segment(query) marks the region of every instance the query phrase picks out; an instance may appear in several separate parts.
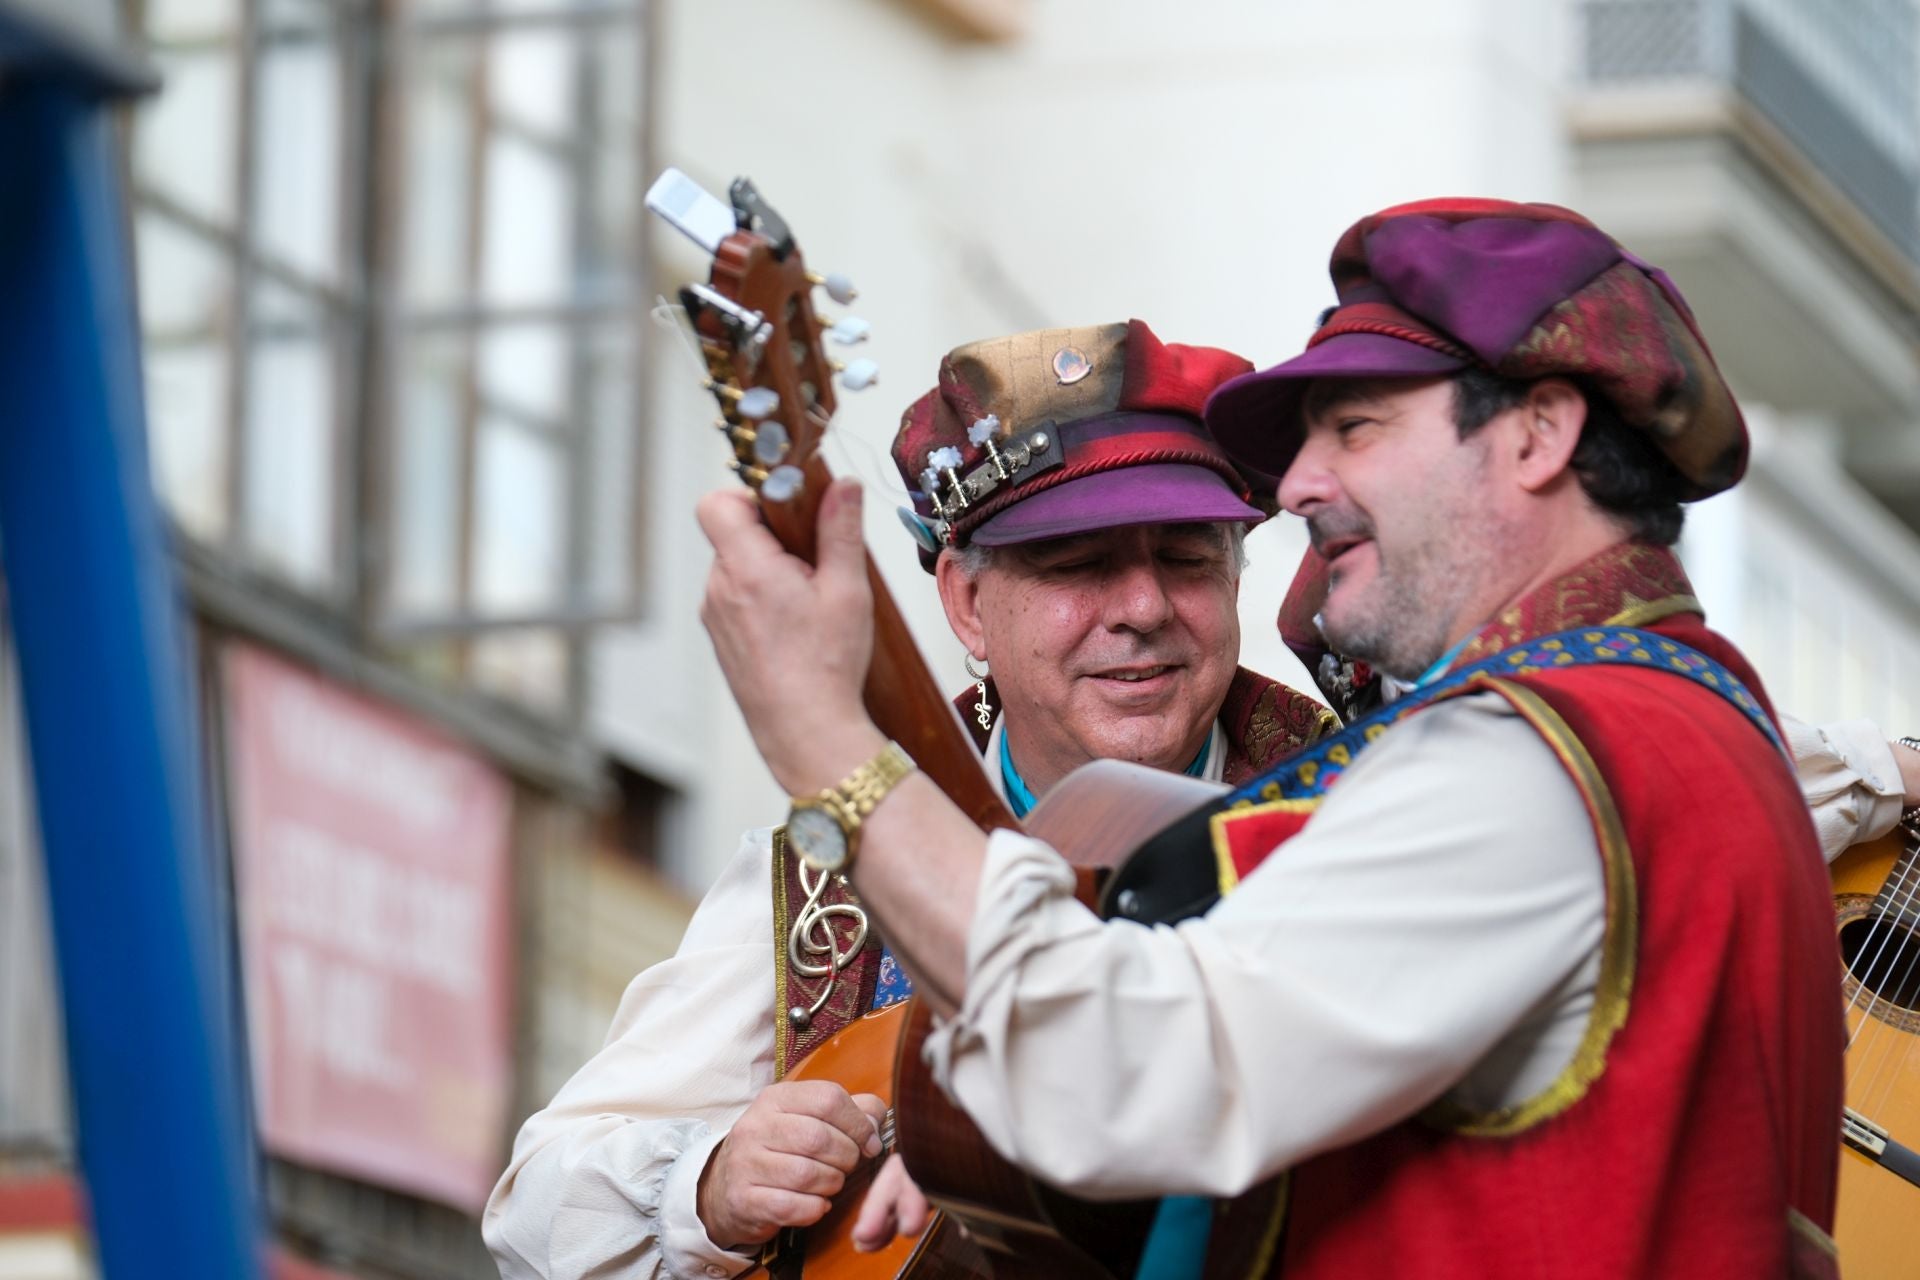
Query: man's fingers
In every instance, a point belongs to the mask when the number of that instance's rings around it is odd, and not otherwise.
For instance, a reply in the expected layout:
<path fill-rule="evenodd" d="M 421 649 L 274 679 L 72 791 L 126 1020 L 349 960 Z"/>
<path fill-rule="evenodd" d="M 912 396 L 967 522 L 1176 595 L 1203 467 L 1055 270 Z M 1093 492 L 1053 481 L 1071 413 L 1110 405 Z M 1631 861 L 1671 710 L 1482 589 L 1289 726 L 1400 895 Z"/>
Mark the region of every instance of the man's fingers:
<path fill-rule="evenodd" d="M 868 1094 L 855 1098 L 838 1085 L 820 1082 L 795 1082 L 792 1090 L 781 1093 L 777 1099 L 780 1109 L 788 1114 L 808 1116 L 824 1122 L 848 1138 L 856 1148 L 868 1156 L 877 1156 L 880 1151 L 877 1128 L 886 1110 L 885 1103 L 876 1096 Z"/>
<path fill-rule="evenodd" d="M 902 1165 L 904 1186 L 895 1206 L 897 1233 L 916 1237 L 925 1231 L 932 1214 L 931 1206 L 917 1184 L 904 1174 Z"/>
<path fill-rule="evenodd" d="M 898 1232 L 894 1198 L 877 1179 L 863 1201 L 851 1233 L 851 1239 L 856 1251 L 869 1252 L 882 1248 L 897 1236 Z"/>
<path fill-rule="evenodd" d="M 757 505 L 751 494 L 741 488 L 713 491 L 703 496 L 696 505 L 696 518 L 703 532 L 714 549 L 717 561 L 722 564 L 751 564 L 788 554 L 761 519 Z"/>
<path fill-rule="evenodd" d="M 884 1247 L 900 1234 L 917 1236 L 925 1229 L 929 1213 L 924 1197 L 907 1173 L 900 1157 L 894 1154 L 881 1168 L 863 1201 L 852 1231 L 852 1242 L 857 1250 L 870 1252 Z"/>
<path fill-rule="evenodd" d="M 702 531 L 716 547 L 724 541 L 737 536 L 742 528 L 760 523 L 754 501 L 750 494 L 740 489 L 724 489 L 707 493 L 697 502 L 695 515 Z"/>
<path fill-rule="evenodd" d="M 756 1195 L 757 1215 L 774 1228 L 811 1226 L 825 1216 L 832 1204 L 824 1197 L 774 1188 L 761 1188 Z"/>
<path fill-rule="evenodd" d="M 801 1157 L 831 1166 L 843 1173 L 851 1172 L 861 1161 L 863 1154 L 861 1144 L 840 1129 L 815 1117 L 789 1114 L 771 1117 L 762 1142 L 768 1150 Z"/>
<path fill-rule="evenodd" d="M 822 589 L 857 595 L 866 588 L 866 559 L 862 522 L 862 488 L 856 481 L 841 479 L 835 481 L 823 498 L 819 518 L 816 566 Z"/>
<path fill-rule="evenodd" d="M 771 1190 L 789 1191 L 830 1198 L 839 1193 L 845 1186 L 847 1172 L 813 1158 L 770 1149 L 758 1153 L 745 1175 L 756 1185 Z"/>

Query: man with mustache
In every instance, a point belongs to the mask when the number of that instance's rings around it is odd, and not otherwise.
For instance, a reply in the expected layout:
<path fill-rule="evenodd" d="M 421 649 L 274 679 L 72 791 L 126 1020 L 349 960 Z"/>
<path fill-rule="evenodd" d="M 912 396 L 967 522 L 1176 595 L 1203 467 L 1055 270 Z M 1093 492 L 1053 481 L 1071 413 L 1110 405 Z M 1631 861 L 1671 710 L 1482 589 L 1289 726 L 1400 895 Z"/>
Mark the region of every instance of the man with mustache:
<path fill-rule="evenodd" d="M 1385 711 L 1288 761 L 1224 801 L 1212 824 L 1224 900 L 1174 929 L 1098 920 L 1072 899 L 1065 867 L 1043 845 L 1010 832 L 984 837 L 880 738 L 858 703 L 868 637 L 855 486 L 839 486 L 822 506 L 820 569 L 803 574 L 730 495 L 710 497 L 700 515 L 717 554 L 703 617 L 766 763 L 796 797 L 829 793 L 891 762 L 854 835 L 821 847 L 896 940 L 920 995 L 947 1016 L 927 1047 L 937 1077 L 1002 1152 L 1052 1184 L 1093 1196 L 1233 1195 L 1289 1170 L 1258 1270 L 1288 1276 L 1829 1276 L 1842 1038 L 1830 906 L 1818 844 L 1759 683 L 1734 646 L 1707 629 L 1671 547 L 1687 502 L 1727 488 L 1744 470 L 1747 435 L 1738 410 L 1673 284 L 1576 214 L 1549 206 L 1453 199 L 1399 207 L 1360 221 L 1335 246 L 1336 306 L 1304 355 L 1216 392 L 1207 420 L 1241 463 L 1278 477 L 1281 504 L 1307 519 L 1330 573 L 1321 626 L 1329 643 L 1412 687 Z M 828 662 L 835 678 L 806 680 L 782 652 Z"/>
<path fill-rule="evenodd" d="M 958 700 L 993 777 L 1017 815 L 1075 766 L 1108 757 L 1238 784 L 1334 725 L 1313 699 L 1239 668 L 1237 599 L 1245 527 L 1261 520 L 1242 479 L 1198 421 L 1207 394 L 1252 365 L 1222 350 L 1162 343 L 1143 322 L 1020 334 L 961 346 L 941 363 L 938 386 L 907 409 L 892 452 L 917 508 L 906 512 L 956 636 L 993 674 Z M 732 1276 L 779 1228 L 816 1222 L 846 1174 L 872 1151 L 877 1102 L 822 1082 L 781 1082 L 780 1077 L 841 1026 L 874 1005 L 905 997 L 906 985 L 876 930 L 845 970 L 825 978 L 794 972 L 782 952 L 805 888 L 786 842 L 752 831 L 692 921 L 677 956 L 639 976 L 626 993 L 605 1047 L 523 1128 L 482 1225 L 505 1277 Z M 902 1209 L 884 1197 L 862 1229 L 871 1243 L 891 1238 L 898 1216 L 915 1232 L 926 1210 L 893 1168 L 886 1184 L 914 1199 Z M 1018 461 L 1014 448 L 1039 430 L 1054 442 Z M 973 703 L 990 703 L 990 732 Z M 799 1020 L 788 1011 L 825 1000 Z M 824 905 L 848 903 L 836 886 Z"/>

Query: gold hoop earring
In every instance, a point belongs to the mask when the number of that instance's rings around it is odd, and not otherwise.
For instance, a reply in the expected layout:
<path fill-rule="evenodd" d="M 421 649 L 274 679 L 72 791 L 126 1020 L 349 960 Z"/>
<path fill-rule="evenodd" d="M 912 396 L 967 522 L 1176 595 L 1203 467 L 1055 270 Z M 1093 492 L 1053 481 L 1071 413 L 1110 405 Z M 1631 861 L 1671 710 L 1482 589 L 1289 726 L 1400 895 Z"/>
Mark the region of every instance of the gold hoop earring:
<path fill-rule="evenodd" d="M 986 681 L 990 672 L 976 669 L 973 657 L 969 654 L 964 657 L 964 665 L 969 675 L 975 680 L 977 700 L 973 707 L 977 724 L 984 730 L 990 729 L 992 722 L 992 706 L 988 703 Z"/>

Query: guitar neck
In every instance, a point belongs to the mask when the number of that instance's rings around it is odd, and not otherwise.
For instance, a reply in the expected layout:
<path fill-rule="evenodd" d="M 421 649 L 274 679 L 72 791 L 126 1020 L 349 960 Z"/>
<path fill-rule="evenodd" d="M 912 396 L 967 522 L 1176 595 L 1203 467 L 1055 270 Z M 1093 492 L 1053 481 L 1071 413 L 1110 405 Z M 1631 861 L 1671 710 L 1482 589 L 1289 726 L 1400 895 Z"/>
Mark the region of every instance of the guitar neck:
<path fill-rule="evenodd" d="M 874 650 L 863 693 L 866 707 L 880 731 L 901 744 L 923 772 L 983 831 L 1020 825 L 989 781 L 979 753 L 957 712 L 928 667 L 870 552 L 867 563 L 874 604 Z M 767 524 L 790 552 L 815 564 L 818 502 L 832 478 L 817 453 L 806 464 L 806 485 L 792 502 L 761 504 Z"/>

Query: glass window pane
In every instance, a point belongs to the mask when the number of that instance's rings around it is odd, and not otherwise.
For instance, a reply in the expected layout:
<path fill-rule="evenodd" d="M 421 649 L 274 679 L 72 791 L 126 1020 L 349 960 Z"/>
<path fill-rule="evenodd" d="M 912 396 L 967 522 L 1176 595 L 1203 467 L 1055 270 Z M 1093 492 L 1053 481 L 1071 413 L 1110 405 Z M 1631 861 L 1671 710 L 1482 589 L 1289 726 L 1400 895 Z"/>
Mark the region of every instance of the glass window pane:
<path fill-rule="evenodd" d="M 284 574 L 299 585 L 324 589 L 335 577 L 335 509 L 339 500 L 335 400 L 340 375 L 335 336 L 320 303 L 269 285 L 254 293 L 249 360 L 245 497 L 249 550 L 267 567 Z"/>
<path fill-rule="evenodd" d="M 522 305 L 563 300 L 570 294 L 574 196 L 564 162 L 554 153 L 506 133 L 494 133 L 487 142 L 481 293 L 486 302 L 499 305 Z"/>
<path fill-rule="evenodd" d="M 568 411 L 568 332 L 558 325 L 516 325 L 493 327 L 480 336 L 478 368 L 482 393 L 489 401 L 556 425 L 562 423 Z"/>
<path fill-rule="evenodd" d="M 460 497 L 463 474 L 460 461 L 461 404 L 465 362 L 458 340 L 413 339 L 403 359 L 401 390 L 393 425 L 396 455 L 389 521 L 394 541 L 390 598 L 396 612 L 407 615 L 456 611 L 459 606 Z"/>
<path fill-rule="evenodd" d="M 136 222 L 136 255 L 142 326 L 150 460 L 157 490 L 177 520 L 191 535 L 217 542 L 227 529 L 228 403 L 231 272 L 216 245 L 148 212 Z"/>
<path fill-rule="evenodd" d="M 637 407 L 633 372 L 640 364 L 632 331 L 624 328 L 600 337 L 593 356 L 589 398 L 590 456 L 586 470 L 589 519 L 586 523 L 587 594 L 592 607 L 617 610 L 632 605 L 635 593 L 636 517 L 634 486 L 637 473 Z"/>
<path fill-rule="evenodd" d="M 237 24 L 239 0 L 146 0 L 143 9 L 145 32 L 155 42 L 198 41 L 216 37 L 232 32 Z"/>
<path fill-rule="evenodd" d="M 148 350 L 145 361 L 145 380 L 150 422 L 150 462 L 156 487 L 172 514 L 188 532 L 208 542 L 219 541 L 228 527 L 226 480 L 228 453 L 225 425 L 227 398 L 228 359 L 226 349 L 209 343 Z"/>
<path fill-rule="evenodd" d="M 256 207 L 257 243 L 264 253 L 324 282 L 336 282 L 341 270 L 341 161 L 344 60 L 337 36 L 322 22 L 292 19 L 262 33 L 258 70 L 253 199 Z"/>
<path fill-rule="evenodd" d="M 460 300 L 469 294 L 470 208 L 474 193 L 474 122 L 477 110 L 478 44 L 468 39 L 433 39 L 422 46 L 401 86 L 406 111 L 404 243 L 404 295 L 411 305 L 441 305 Z"/>
<path fill-rule="evenodd" d="M 591 107 L 580 134 L 592 157 L 585 176 L 591 188 L 585 242 L 582 247 L 580 268 L 584 285 L 618 297 L 638 275 L 642 212 L 641 202 L 646 176 L 639 171 L 643 153 L 640 33 L 629 26 L 604 32 L 591 44 Z"/>
<path fill-rule="evenodd" d="M 496 118 L 510 126 L 553 142 L 563 142 L 572 134 L 576 91 L 576 35 L 570 30 L 529 28 L 503 31 L 492 38 L 488 85 Z"/>
<path fill-rule="evenodd" d="M 564 456 L 553 443 L 506 420 L 490 415 L 480 420 L 474 518 L 474 607 L 481 612 L 507 614 L 557 608 L 565 599 L 566 494 Z"/>
<path fill-rule="evenodd" d="M 233 227 L 236 215 L 235 187 L 238 120 L 238 79 L 236 58 L 230 45 L 218 45 L 194 51 L 157 51 L 154 60 L 166 86 L 163 92 L 143 100 L 134 113 L 134 165 L 139 182 L 184 208 L 224 227 Z"/>

